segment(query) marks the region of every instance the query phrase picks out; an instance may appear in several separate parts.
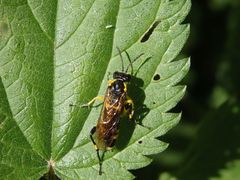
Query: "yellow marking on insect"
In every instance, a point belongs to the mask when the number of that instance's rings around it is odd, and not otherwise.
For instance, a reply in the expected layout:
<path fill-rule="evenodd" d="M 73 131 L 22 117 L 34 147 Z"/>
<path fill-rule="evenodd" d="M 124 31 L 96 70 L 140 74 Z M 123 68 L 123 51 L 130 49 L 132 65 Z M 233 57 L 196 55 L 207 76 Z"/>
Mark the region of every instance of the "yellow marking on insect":
<path fill-rule="evenodd" d="M 127 83 L 124 83 L 124 92 L 127 92 Z"/>
<path fill-rule="evenodd" d="M 111 148 L 113 147 L 106 147 L 106 151 L 107 149 L 108 151 L 113 149 Z"/>
<path fill-rule="evenodd" d="M 98 148 L 96 144 L 94 144 L 95 151 L 96 150 L 98 150 Z"/>
<path fill-rule="evenodd" d="M 114 106 L 113 106 L 108 103 L 106 103 L 105 106 L 106 109 L 110 109 L 109 108 L 116 110 L 119 108 Z"/>
<path fill-rule="evenodd" d="M 108 86 L 111 86 L 112 84 L 113 83 L 117 80 L 115 79 L 111 79 L 113 80 L 108 80 Z"/>

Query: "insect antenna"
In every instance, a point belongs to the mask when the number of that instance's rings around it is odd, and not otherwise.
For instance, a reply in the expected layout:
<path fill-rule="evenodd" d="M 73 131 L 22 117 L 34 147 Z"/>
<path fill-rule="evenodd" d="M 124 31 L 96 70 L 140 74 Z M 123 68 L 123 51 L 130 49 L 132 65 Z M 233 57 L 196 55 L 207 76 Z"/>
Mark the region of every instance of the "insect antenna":
<path fill-rule="evenodd" d="M 136 76 L 141 67 L 153 57 L 149 57 L 145 59 L 138 67 L 134 75 L 135 76 Z"/>
<path fill-rule="evenodd" d="M 125 52 L 127 57 L 129 61 L 129 63 L 125 71 L 126 74 L 130 66 L 131 68 L 131 75 L 133 75 L 133 63 L 143 55 L 145 54 L 143 53 L 142 53 L 133 60 L 131 61 L 130 55 L 129 55 L 127 51 L 123 51 Z"/>
<path fill-rule="evenodd" d="M 120 57 L 122 64 L 122 72 L 124 72 L 124 64 L 123 59 L 120 48 L 118 47 L 116 47 L 120 56 Z"/>

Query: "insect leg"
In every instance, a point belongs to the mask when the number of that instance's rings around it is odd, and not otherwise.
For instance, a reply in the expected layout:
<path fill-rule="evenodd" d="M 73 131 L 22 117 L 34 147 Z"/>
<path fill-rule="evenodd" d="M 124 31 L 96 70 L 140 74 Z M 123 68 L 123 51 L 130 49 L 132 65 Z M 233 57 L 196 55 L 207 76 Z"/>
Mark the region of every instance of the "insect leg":
<path fill-rule="evenodd" d="M 124 110 L 126 114 L 127 112 L 129 119 L 131 119 L 133 118 L 134 110 L 134 105 L 133 100 L 129 97 L 127 95 L 127 98 L 125 102 L 124 103 Z"/>
<path fill-rule="evenodd" d="M 93 135 L 96 131 L 96 126 L 95 126 L 91 129 L 90 134 L 90 136 L 91 140 L 94 145 L 95 149 L 97 153 L 97 155 L 99 162 L 99 175 L 103 174 L 102 173 L 102 159 L 99 152 L 99 149 L 96 144 L 94 140 Z"/>
<path fill-rule="evenodd" d="M 96 100 L 100 100 L 103 101 L 104 100 L 104 96 L 96 96 L 96 97 L 92 99 L 92 100 L 85 104 L 81 105 L 81 107 L 90 107 Z"/>
<path fill-rule="evenodd" d="M 128 95 L 127 98 L 124 104 L 124 112 L 128 114 L 129 119 L 134 121 L 134 123 L 143 127 L 150 129 L 150 128 L 137 121 L 136 119 L 133 119 L 134 109 L 134 104 L 132 100 Z"/>
<path fill-rule="evenodd" d="M 93 135 L 96 131 L 96 126 L 95 126 L 91 129 L 90 134 L 90 136 L 91 140 L 94 145 L 95 147 L 96 145 L 96 144 L 93 138 Z"/>

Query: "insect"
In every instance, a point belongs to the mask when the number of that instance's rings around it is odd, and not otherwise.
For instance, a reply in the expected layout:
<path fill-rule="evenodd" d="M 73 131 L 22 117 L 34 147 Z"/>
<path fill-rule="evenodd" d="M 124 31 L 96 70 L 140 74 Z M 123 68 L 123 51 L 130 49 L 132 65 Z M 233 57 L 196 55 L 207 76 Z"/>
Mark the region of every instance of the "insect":
<path fill-rule="evenodd" d="M 119 48 L 117 48 L 119 53 L 122 64 L 122 72 L 116 71 L 113 74 L 113 79 L 108 80 L 108 85 L 104 96 L 98 96 L 94 98 L 86 104 L 82 105 L 82 107 L 88 107 L 96 100 L 103 100 L 103 104 L 100 115 L 98 119 L 97 125 L 92 128 L 90 132 L 90 137 L 93 144 L 94 144 L 99 162 L 99 175 L 103 174 L 102 173 L 102 168 L 103 156 L 100 156 L 99 150 L 104 152 L 104 154 L 107 150 L 111 150 L 115 143 L 119 133 L 119 128 L 121 116 L 124 114 L 126 114 L 130 120 L 133 119 L 134 109 L 134 104 L 132 99 L 128 95 L 128 84 L 130 83 L 133 72 L 133 62 L 137 60 L 142 54 L 138 55 L 132 62 L 129 55 L 125 50 L 126 55 L 128 59 L 129 63 L 125 71 L 124 70 L 123 58 L 121 52 Z M 128 74 L 129 67 L 131 67 L 132 73 Z"/>

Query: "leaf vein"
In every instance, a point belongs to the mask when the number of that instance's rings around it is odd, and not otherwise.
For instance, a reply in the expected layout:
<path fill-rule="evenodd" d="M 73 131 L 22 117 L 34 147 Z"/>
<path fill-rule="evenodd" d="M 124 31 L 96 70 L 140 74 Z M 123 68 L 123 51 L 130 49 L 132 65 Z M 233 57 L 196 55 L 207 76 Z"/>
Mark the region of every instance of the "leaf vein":
<path fill-rule="evenodd" d="M 40 22 L 39 20 L 38 22 L 38 20 L 34 13 L 32 8 L 31 7 L 28 1 L 27 0 L 27 4 L 29 8 L 31 11 L 33 17 L 38 24 L 41 30 L 48 40 L 52 43 L 53 43 L 53 40 L 49 34 L 45 31 Z"/>
<path fill-rule="evenodd" d="M 85 14 L 81 21 L 80 21 L 74 30 L 66 37 L 64 41 L 61 41 L 63 42 L 59 44 L 56 48 L 57 50 L 59 48 L 69 40 L 75 33 L 81 25 L 84 20 L 85 19 L 92 8 L 94 3 L 96 2 L 94 0 L 93 2 L 88 10 L 87 14 L 86 12 Z"/>

